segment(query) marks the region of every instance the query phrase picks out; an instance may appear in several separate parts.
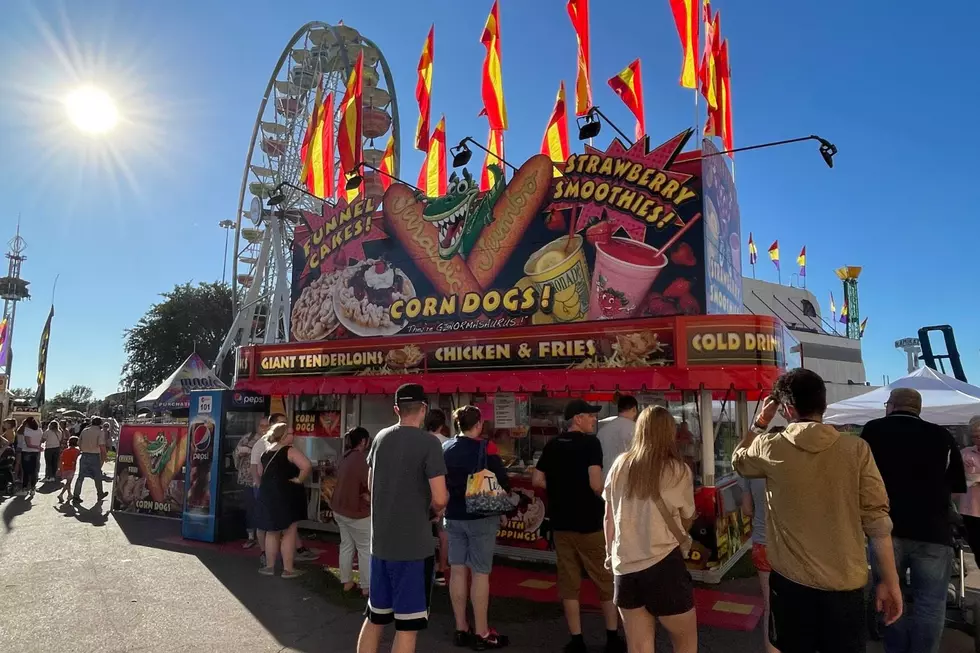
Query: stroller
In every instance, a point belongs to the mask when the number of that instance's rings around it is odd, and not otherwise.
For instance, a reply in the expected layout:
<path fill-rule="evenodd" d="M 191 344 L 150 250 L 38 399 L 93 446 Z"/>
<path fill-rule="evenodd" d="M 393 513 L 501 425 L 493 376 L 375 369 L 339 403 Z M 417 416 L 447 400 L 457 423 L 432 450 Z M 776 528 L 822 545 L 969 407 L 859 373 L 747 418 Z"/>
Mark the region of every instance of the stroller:
<path fill-rule="evenodd" d="M 16 456 L 13 447 L 7 446 L 0 450 L 0 495 L 12 495 L 14 491 L 14 471 L 16 460 Z"/>

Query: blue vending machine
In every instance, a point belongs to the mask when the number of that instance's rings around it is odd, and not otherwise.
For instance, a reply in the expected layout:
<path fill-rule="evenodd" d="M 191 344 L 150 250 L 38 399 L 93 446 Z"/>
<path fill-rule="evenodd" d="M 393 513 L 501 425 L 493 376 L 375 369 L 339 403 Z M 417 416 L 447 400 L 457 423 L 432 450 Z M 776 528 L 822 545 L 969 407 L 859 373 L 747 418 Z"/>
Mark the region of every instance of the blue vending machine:
<path fill-rule="evenodd" d="M 182 537 L 190 539 L 212 542 L 242 538 L 246 535 L 244 492 L 252 490 L 239 484 L 234 451 L 241 439 L 255 432 L 269 405 L 268 397 L 234 390 L 203 390 L 191 392 L 188 423 L 184 510 L 182 516 Z"/>

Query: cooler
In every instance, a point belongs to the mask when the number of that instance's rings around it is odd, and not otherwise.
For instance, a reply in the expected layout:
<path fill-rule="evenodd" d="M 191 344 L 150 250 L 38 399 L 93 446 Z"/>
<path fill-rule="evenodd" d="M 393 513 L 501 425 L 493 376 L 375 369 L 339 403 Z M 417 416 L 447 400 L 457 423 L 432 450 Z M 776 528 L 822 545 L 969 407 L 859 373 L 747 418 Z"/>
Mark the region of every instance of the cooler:
<path fill-rule="evenodd" d="M 268 408 L 269 400 L 267 396 L 242 391 L 222 390 L 191 391 L 188 424 L 184 510 L 182 516 L 182 534 L 184 538 L 212 542 L 245 538 L 246 533 L 244 489 L 238 482 L 234 451 L 241 439 L 255 430 Z"/>

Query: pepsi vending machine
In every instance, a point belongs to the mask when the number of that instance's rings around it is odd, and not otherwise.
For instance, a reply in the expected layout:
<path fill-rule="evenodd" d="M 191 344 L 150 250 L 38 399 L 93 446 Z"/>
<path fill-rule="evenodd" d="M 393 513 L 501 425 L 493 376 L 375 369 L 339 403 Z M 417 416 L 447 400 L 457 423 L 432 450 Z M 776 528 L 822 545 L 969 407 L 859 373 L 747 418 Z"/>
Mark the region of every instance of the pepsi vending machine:
<path fill-rule="evenodd" d="M 242 538 L 246 535 L 244 492 L 252 490 L 239 485 L 234 452 L 241 439 L 256 430 L 269 405 L 268 397 L 234 390 L 203 390 L 191 392 L 188 425 L 184 510 L 182 517 L 182 534 L 184 538 L 210 542 Z"/>

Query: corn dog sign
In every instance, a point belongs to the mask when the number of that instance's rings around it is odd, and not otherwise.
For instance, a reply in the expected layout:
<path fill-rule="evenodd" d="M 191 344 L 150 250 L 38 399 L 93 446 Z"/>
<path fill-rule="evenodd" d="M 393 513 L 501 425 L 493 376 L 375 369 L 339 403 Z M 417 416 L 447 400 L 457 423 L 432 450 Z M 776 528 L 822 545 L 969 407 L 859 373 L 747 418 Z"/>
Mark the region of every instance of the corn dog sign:
<path fill-rule="evenodd" d="M 295 230 L 290 338 L 296 342 L 332 341 L 400 335 L 434 338 L 441 334 L 661 316 L 705 314 L 713 305 L 706 294 L 706 280 L 724 276 L 717 262 L 733 253 L 712 236 L 715 271 L 709 270 L 705 242 L 716 225 L 716 213 L 707 214 L 703 203 L 700 152 L 683 153 L 692 132 L 685 131 L 652 150 L 645 140 L 627 146 L 615 139 L 605 150 L 589 147 L 556 164 L 544 155 L 535 155 L 510 172 L 494 165 L 492 187 L 484 192 L 467 168 L 451 170 L 446 195 L 428 198 L 412 187 L 394 182 L 381 196 L 373 195 L 327 207 L 320 216 L 307 214 Z M 730 296 L 727 309 L 741 309 Z"/>

